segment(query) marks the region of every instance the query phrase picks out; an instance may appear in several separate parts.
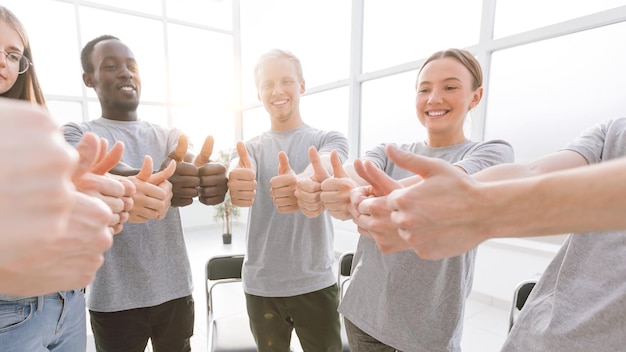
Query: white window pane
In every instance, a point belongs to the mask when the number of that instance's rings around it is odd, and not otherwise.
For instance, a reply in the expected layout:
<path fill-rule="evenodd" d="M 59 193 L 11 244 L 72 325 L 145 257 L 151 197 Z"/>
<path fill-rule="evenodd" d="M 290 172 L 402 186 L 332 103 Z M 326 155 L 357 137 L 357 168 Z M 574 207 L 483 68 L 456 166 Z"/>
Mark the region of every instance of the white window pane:
<path fill-rule="evenodd" d="M 605 0 L 583 1 L 561 0 L 497 0 L 494 30 L 494 38 L 502 37 L 534 29 L 613 8 L 626 5 L 626 1 L 622 0 Z"/>
<path fill-rule="evenodd" d="M 433 52 L 451 47 L 465 47 L 477 44 L 479 39 L 482 4 L 481 0 L 418 1 L 414 0 L 397 0 L 391 1 L 377 0 L 371 1 L 364 1 L 364 29 L 363 68 L 365 72 L 369 72 L 404 63 L 414 61 L 429 55 Z"/>
<path fill-rule="evenodd" d="M 257 101 L 256 89 L 254 85 L 253 69 L 258 57 L 272 48 L 278 48 L 290 51 L 300 58 L 303 68 L 303 74 L 308 88 L 348 77 L 350 57 L 350 35 L 351 1 L 321 0 L 316 1 L 294 0 L 266 0 L 262 1 L 241 1 L 241 11 L 243 102 L 249 104 Z"/>
<path fill-rule="evenodd" d="M 30 40 L 33 53 L 33 60 L 43 92 L 47 95 L 80 95 L 82 84 L 79 54 L 76 43 L 77 38 L 74 11 L 74 6 L 70 4 L 54 1 L 35 0 L 31 1 L 14 1 L 3 1 L 2 5 L 10 9 L 20 20 L 26 29 Z"/>
<path fill-rule="evenodd" d="M 91 40 L 101 35 L 108 34 L 116 36 L 130 48 L 138 62 L 142 83 L 141 99 L 161 102 L 166 100 L 166 91 L 165 87 L 166 75 L 165 54 L 163 36 L 163 22 L 113 12 L 81 7 L 80 11 L 81 19 L 81 32 L 82 46 Z M 89 97 L 95 97 L 94 89 L 89 89 Z"/>
<path fill-rule="evenodd" d="M 170 18 L 191 22 L 222 29 L 228 30 L 232 30 L 232 1 L 228 0 L 167 0 L 166 5 L 166 15 Z"/>
<path fill-rule="evenodd" d="M 232 36 L 178 25 L 168 25 L 169 39 L 169 55 L 171 91 L 172 101 L 175 103 L 219 107 L 233 111 L 233 90 L 234 76 L 232 40 Z M 190 47 L 188 38 L 193 38 L 195 44 Z"/>
<path fill-rule="evenodd" d="M 395 75 L 363 83 L 362 106 L 361 146 L 359 155 L 363 155 L 365 151 L 369 150 L 382 143 L 410 143 L 420 140 L 425 140 L 426 132 L 417 117 L 415 107 L 415 99 L 416 95 L 415 86 L 417 71 L 412 71 Z"/>
<path fill-rule="evenodd" d="M 623 82 L 626 82 L 626 66 L 622 60 L 626 55 L 626 46 L 621 44 L 621 39 L 626 37 L 626 22 L 501 51 L 493 54 L 485 134 L 486 138 L 502 138 L 513 144 L 517 162 L 526 162 L 565 146 L 585 129 L 601 121 L 611 118 L 623 117 L 626 110 Z"/>
<path fill-rule="evenodd" d="M 349 108 L 348 103 L 348 89 L 346 87 L 314 94 L 302 96 L 300 103 L 300 109 L 301 115 L 305 123 L 317 129 L 328 131 L 337 131 L 343 134 L 347 137 L 348 131 L 348 120 L 349 116 L 348 112 Z"/>
<path fill-rule="evenodd" d="M 264 108 L 262 106 L 255 108 L 243 111 L 243 140 L 245 141 L 250 139 L 270 129 L 270 119 L 267 113 Z"/>
<path fill-rule="evenodd" d="M 91 2 L 98 3 L 108 6 L 144 13 L 155 15 L 162 15 L 162 1 L 158 0 L 131 0 L 133 1 L 125 0 L 90 0 Z"/>
<path fill-rule="evenodd" d="M 52 100 L 48 100 L 46 103 L 48 109 L 54 121 L 60 126 L 61 126 L 69 122 L 82 122 L 82 104 L 78 102 L 56 101 Z"/>
<path fill-rule="evenodd" d="M 234 121 L 234 116 L 232 112 L 224 110 L 212 109 L 205 107 L 185 108 L 181 107 L 173 108 L 173 123 L 174 127 L 179 128 L 189 136 L 196 152 L 199 152 L 207 136 L 211 134 L 214 138 L 214 148 L 213 157 L 220 150 L 232 148 L 235 144 Z"/>

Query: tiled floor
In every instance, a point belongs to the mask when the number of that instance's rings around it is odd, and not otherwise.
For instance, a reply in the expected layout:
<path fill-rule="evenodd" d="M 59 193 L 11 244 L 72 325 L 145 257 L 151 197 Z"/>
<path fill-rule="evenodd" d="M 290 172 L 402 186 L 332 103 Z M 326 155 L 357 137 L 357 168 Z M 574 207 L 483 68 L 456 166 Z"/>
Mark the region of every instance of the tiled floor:
<path fill-rule="evenodd" d="M 224 253 L 243 253 L 245 228 L 235 227 L 232 244 L 228 245 L 222 244 L 220 229 L 208 230 L 187 231 L 186 240 L 190 261 L 192 266 L 194 285 L 195 283 L 194 296 L 196 310 L 194 335 L 192 339 L 192 350 L 196 352 L 207 352 L 207 335 L 204 284 L 204 266 L 207 259 L 214 255 Z M 480 299 L 470 298 L 467 303 L 462 346 L 464 352 L 483 352 L 498 351 L 506 336 L 508 320 L 508 312 L 506 308 L 489 304 Z M 88 327 L 88 347 L 87 352 L 95 352 L 91 334 Z M 301 349 L 297 345 L 293 348 L 296 352 Z M 146 351 L 151 351 L 149 346 Z"/>

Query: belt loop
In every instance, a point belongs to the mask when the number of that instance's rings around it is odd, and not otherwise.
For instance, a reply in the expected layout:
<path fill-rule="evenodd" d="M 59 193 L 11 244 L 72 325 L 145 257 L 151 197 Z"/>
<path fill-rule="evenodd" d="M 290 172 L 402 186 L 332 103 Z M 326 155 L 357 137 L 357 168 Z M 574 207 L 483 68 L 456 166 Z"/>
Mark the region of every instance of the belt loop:
<path fill-rule="evenodd" d="M 44 298 L 46 296 L 38 296 L 37 299 L 37 303 L 36 312 L 39 313 L 43 310 Z"/>

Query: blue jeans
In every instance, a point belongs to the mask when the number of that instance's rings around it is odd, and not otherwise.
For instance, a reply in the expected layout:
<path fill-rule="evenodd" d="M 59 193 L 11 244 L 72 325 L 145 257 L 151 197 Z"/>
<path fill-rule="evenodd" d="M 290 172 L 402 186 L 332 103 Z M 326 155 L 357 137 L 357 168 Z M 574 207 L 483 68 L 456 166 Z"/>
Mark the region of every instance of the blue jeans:
<path fill-rule="evenodd" d="M 46 352 L 50 351 L 67 352 L 84 352 L 86 348 L 86 315 L 84 294 L 79 290 L 60 292 L 37 297 L 26 298 L 15 301 L 0 301 L 0 349 L 4 352 Z"/>

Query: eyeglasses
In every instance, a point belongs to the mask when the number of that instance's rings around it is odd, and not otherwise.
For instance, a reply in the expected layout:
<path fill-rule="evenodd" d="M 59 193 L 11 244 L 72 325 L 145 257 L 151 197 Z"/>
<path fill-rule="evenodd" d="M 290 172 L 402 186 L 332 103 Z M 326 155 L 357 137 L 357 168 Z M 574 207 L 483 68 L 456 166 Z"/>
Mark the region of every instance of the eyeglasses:
<path fill-rule="evenodd" d="M 5 60 L 8 66 L 17 71 L 19 75 L 27 71 L 32 64 L 32 62 L 25 56 L 19 53 L 15 52 L 7 52 L 3 50 L 0 50 L 0 53 L 3 53 L 5 57 Z"/>

